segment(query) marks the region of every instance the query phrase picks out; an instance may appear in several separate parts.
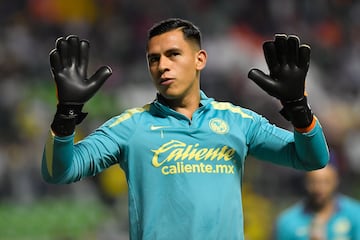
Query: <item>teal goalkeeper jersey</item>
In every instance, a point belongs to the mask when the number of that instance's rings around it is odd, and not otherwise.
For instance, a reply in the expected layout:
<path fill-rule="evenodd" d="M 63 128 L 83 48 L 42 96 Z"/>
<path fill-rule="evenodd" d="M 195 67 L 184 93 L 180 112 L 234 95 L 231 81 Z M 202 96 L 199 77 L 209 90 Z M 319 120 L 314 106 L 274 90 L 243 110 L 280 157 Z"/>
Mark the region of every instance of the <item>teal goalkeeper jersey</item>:
<path fill-rule="evenodd" d="M 334 212 L 323 229 L 320 230 L 322 236 L 323 235 L 322 239 L 337 240 L 356 240 L 360 239 L 360 202 L 344 195 L 338 195 L 336 199 L 336 208 Z M 299 202 L 282 212 L 277 220 L 276 229 L 276 240 L 307 240 L 310 238 L 311 226 L 314 219 L 314 214 L 305 210 L 304 202 Z"/>
<path fill-rule="evenodd" d="M 244 169 L 244 162 L 247 156 L 251 155 L 255 158 L 299 169 L 315 169 L 323 167 L 328 162 L 328 150 L 322 130 L 318 121 L 310 132 L 304 133 L 287 131 L 270 124 L 266 119 L 254 112 L 226 102 L 218 102 L 201 92 L 201 104 L 190 119 L 162 104 L 157 100 L 141 108 L 130 109 L 106 122 L 83 140 L 74 144 L 74 135 L 63 137 L 50 135 L 45 147 L 42 164 L 42 173 L 45 180 L 51 183 L 68 183 L 78 181 L 85 177 L 94 175 L 114 164 L 119 164 L 125 172 L 128 184 L 130 239 L 159 240 L 210 240 L 214 239 L 239 240 L 244 239 L 243 226 L 243 215 L 241 197 L 241 181 Z"/>

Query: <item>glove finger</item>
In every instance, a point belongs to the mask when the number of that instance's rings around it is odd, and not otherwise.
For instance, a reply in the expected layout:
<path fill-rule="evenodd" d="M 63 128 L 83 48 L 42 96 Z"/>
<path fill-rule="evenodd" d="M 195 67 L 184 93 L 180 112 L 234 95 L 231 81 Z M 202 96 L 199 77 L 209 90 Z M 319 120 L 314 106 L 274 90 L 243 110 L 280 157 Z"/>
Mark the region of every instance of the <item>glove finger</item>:
<path fill-rule="evenodd" d="M 59 54 L 57 50 L 55 49 L 53 49 L 50 53 L 49 55 L 50 59 L 50 63 L 51 69 L 54 75 L 58 72 L 62 70 L 63 68 L 62 62 Z"/>
<path fill-rule="evenodd" d="M 59 53 L 62 64 L 64 67 L 68 67 L 72 64 L 71 63 L 69 60 L 69 47 L 67 42 L 63 37 L 56 39 L 56 48 Z"/>
<path fill-rule="evenodd" d="M 278 61 L 280 65 L 284 65 L 287 64 L 287 36 L 284 34 L 276 34 L 275 37 L 275 41 L 274 41 L 277 57 Z"/>
<path fill-rule="evenodd" d="M 260 87 L 272 96 L 277 97 L 275 96 L 276 88 L 276 82 L 269 76 L 260 70 L 256 69 L 251 69 L 248 74 L 248 77 L 252 80 Z"/>
<path fill-rule="evenodd" d="M 287 51 L 287 55 L 288 63 L 290 67 L 293 67 L 298 65 L 299 51 L 299 42 L 300 42 L 299 38 L 295 35 L 290 35 L 287 40 L 287 47 L 288 47 Z"/>
<path fill-rule="evenodd" d="M 79 39 L 77 36 L 73 35 L 69 35 L 66 39 L 68 43 L 69 56 L 69 60 L 71 63 L 72 64 L 78 65 L 79 63 Z"/>
<path fill-rule="evenodd" d="M 264 54 L 266 62 L 268 66 L 270 73 L 275 72 L 277 68 L 278 69 L 280 65 L 278 61 L 276 51 L 275 46 L 273 41 L 266 41 L 268 42 L 264 42 L 263 47 Z"/>
<path fill-rule="evenodd" d="M 88 81 L 88 85 L 90 89 L 91 92 L 95 93 L 110 76 L 111 76 L 112 72 L 111 68 L 107 66 L 103 66 L 99 68 L 95 73 Z"/>
<path fill-rule="evenodd" d="M 86 79 L 88 65 L 89 55 L 89 51 L 90 45 L 88 41 L 86 40 L 82 40 L 80 41 L 79 54 L 79 71 L 83 77 L 84 75 L 85 77 Z"/>
<path fill-rule="evenodd" d="M 311 49 L 309 45 L 303 44 L 302 44 L 299 49 L 299 61 L 298 66 L 306 72 L 307 72 L 309 68 L 310 62 Z"/>

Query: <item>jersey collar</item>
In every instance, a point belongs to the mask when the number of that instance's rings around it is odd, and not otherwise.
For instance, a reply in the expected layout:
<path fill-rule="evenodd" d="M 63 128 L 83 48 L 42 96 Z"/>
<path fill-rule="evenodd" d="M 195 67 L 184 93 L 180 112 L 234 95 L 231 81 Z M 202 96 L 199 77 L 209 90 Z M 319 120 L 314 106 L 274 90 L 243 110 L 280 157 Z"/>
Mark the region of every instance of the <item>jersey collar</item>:
<path fill-rule="evenodd" d="M 182 115 L 173 110 L 161 102 L 161 100 L 159 100 L 159 93 L 158 93 L 156 98 L 151 104 L 151 105 L 150 111 L 153 111 L 158 114 L 163 115 Z M 203 108 L 210 104 L 214 99 L 212 98 L 207 97 L 207 96 L 201 89 L 200 92 L 200 108 Z"/>

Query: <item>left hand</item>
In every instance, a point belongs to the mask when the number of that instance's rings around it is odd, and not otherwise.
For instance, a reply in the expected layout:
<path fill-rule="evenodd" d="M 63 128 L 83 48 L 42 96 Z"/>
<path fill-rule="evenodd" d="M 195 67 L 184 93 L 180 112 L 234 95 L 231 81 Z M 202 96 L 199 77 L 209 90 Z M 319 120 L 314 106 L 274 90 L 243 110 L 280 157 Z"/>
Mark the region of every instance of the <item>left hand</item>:
<path fill-rule="evenodd" d="M 276 34 L 274 41 L 268 41 L 264 42 L 263 47 L 266 62 L 270 73 L 268 75 L 258 69 L 251 69 L 248 74 L 248 77 L 252 80 L 270 95 L 279 99 L 283 103 L 295 101 L 303 98 L 305 93 L 305 80 L 310 64 L 310 53 L 311 51 L 310 46 L 304 44 L 300 45 L 300 41 L 298 37 L 294 35 Z"/>

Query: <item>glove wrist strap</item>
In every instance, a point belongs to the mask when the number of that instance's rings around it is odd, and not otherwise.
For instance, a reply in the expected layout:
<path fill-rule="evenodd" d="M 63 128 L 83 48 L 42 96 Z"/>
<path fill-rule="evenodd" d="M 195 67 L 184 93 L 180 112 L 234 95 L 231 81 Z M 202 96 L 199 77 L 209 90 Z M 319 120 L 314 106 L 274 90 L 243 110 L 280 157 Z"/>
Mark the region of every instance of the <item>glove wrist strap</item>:
<path fill-rule="evenodd" d="M 309 127 L 313 120 L 313 114 L 311 110 L 309 105 L 308 105 L 306 96 L 303 96 L 303 97 L 297 100 L 291 101 L 281 101 L 283 108 L 280 112 L 286 120 L 293 122 L 292 123 L 295 128 L 304 128 Z"/>
<path fill-rule="evenodd" d="M 51 128 L 56 135 L 59 136 L 67 136 L 73 134 L 76 125 L 81 123 L 87 115 L 87 113 L 82 113 L 83 104 L 58 104 L 57 107 L 57 111 L 54 117 L 54 119 L 51 125 Z"/>

